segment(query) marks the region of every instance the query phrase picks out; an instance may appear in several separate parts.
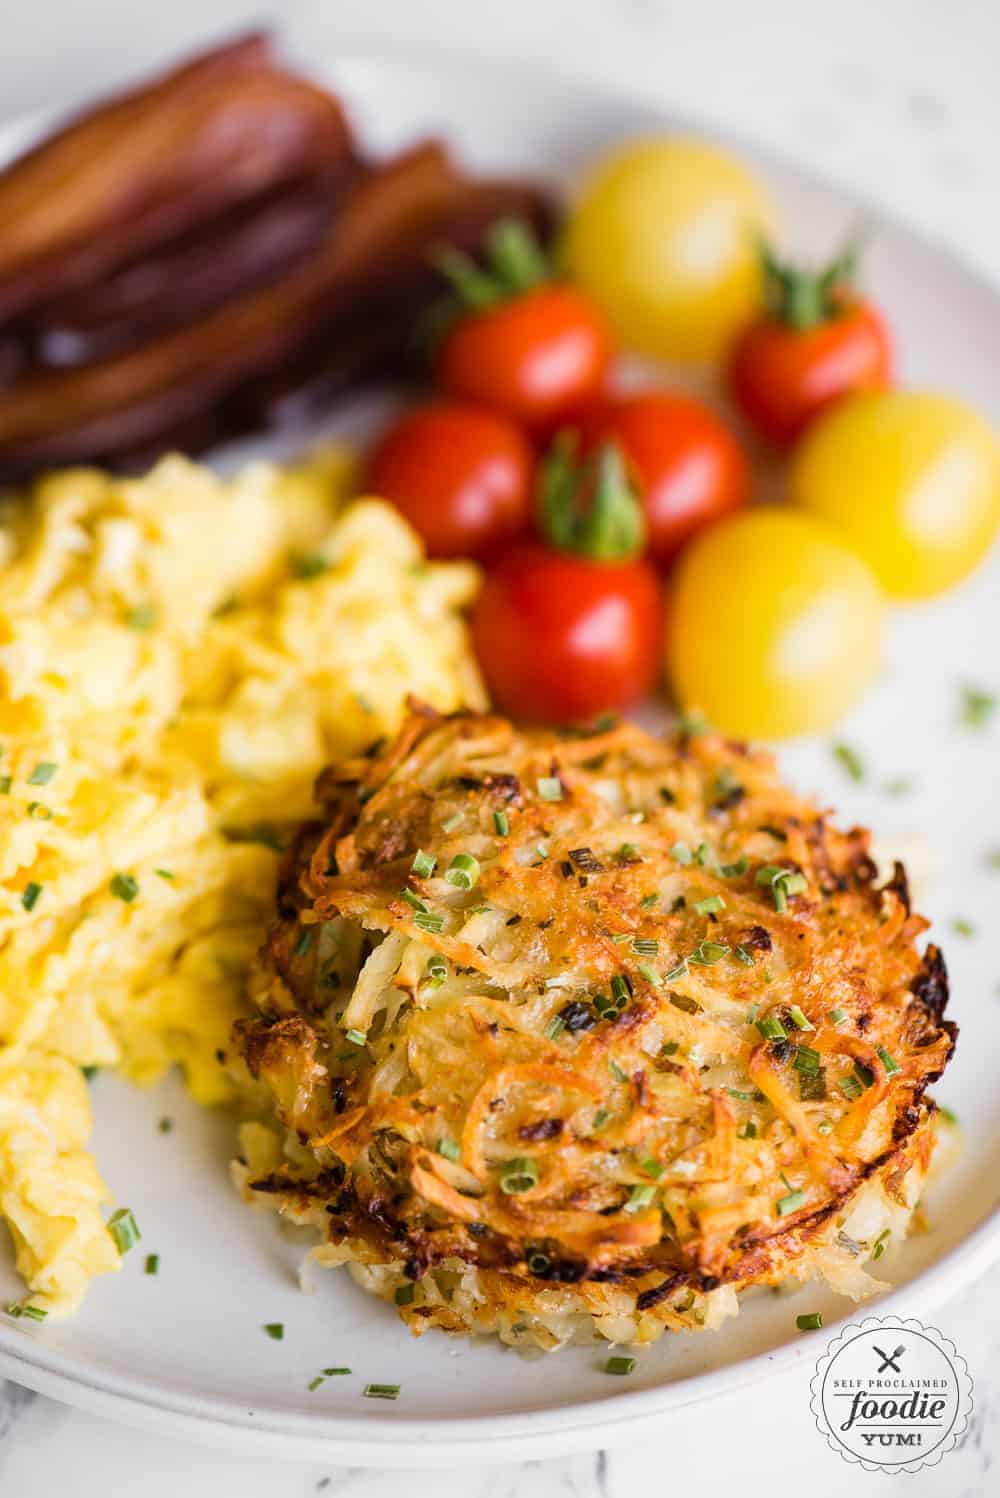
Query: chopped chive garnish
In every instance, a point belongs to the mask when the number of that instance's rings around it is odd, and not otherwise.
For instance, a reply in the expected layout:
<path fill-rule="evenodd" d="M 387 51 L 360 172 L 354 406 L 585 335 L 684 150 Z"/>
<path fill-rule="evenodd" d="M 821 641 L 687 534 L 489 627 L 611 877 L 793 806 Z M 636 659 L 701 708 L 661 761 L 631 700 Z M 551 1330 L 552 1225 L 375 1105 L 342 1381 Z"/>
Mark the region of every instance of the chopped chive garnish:
<path fill-rule="evenodd" d="M 612 977 L 610 984 L 613 998 L 621 1004 L 625 1003 L 631 996 L 631 989 L 627 979 L 619 973 Z"/>
<path fill-rule="evenodd" d="M 697 865 L 702 867 L 706 866 L 709 860 L 711 851 L 707 843 L 703 842 L 698 845 L 694 852 L 694 860 Z"/>
<path fill-rule="evenodd" d="M 311 554 L 293 554 L 289 559 L 290 569 L 295 577 L 302 580 L 309 580 L 320 576 L 328 570 L 331 565 L 327 558 L 319 553 Z"/>
<path fill-rule="evenodd" d="M 632 942 L 632 949 L 638 955 L 654 956 L 658 954 L 659 942 L 654 938 L 635 938 Z"/>
<path fill-rule="evenodd" d="M 938 1111 L 945 1122 L 952 1126 L 957 1126 L 959 1121 L 956 1113 L 950 1108 L 945 1105 L 938 1104 Z"/>
<path fill-rule="evenodd" d="M 874 1073 L 860 1061 L 855 1061 L 854 1066 L 854 1073 L 864 1089 L 871 1087 L 874 1081 Z"/>
<path fill-rule="evenodd" d="M 158 1122 L 157 1129 L 162 1134 L 166 1134 L 171 1132 L 173 1128 L 173 1120 L 168 1117 L 162 1117 Z"/>
<path fill-rule="evenodd" d="M 158 877 L 165 881 L 173 881 L 175 877 L 173 872 L 164 868 L 157 868 L 153 871 Z"/>
<path fill-rule="evenodd" d="M 457 811 L 442 824 L 442 832 L 449 834 L 454 831 L 461 825 L 465 815 L 464 811 Z"/>
<path fill-rule="evenodd" d="M 647 964 L 638 964 L 637 970 L 640 976 L 649 984 L 654 987 L 660 986 L 660 976 L 652 967 Z"/>
<path fill-rule="evenodd" d="M 410 1283 L 396 1287 L 394 1294 L 394 1303 L 398 1306 L 404 1306 L 412 1304 L 414 1300 L 416 1288 L 414 1284 Z"/>
<path fill-rule="evenodd" d="M 608 1057 L 608 1067 L 611 1074 L 618 1082 L 625 1082 L 628 1080 L 627 1075 L 613 1057 Z M 941 1112 L 946 1112 L 942 1107 Z"/>
<path fill-rule="evenodd" d="M 625 1211 L 633 1212 L 641 1210 L 651 1205 L 655 1198 L 656 1192 L 655 1186 L 649 1185 L 633 1185 L 630 1190 L 630 1194 L 624 1206 Z"/>
<path fill-rule="evenodd" d="M 541 842 L 536 844 L 535 851 L 538 862 L 543 862 L 549 857 L 549 850 L 547 845 Z"/>
<path fill-rule="evenodd" d="M 54 762 L 41 761 L 35 766 L 28 778 L 27 783 L 34 786 L 43 786 L 48 784 L 57 773 L 58 765 Z"/>
<path fill-rule="evenodd" d="M 293 952 L 296 957 L 303 957 L 307 955 L 313 940 L 314 932 L 311 927 L 304 927 L 299 936 L 293 948 Z"/>
<path fill-rule="evenodd" d="M 725 902 L 722 896 L 718 895 L 713 895 L 696 902 L 693 907 L 696 912 L 703 915 L 715 914 L 725 908 Z"/>
<path fill-rule="evenodd" d="M 815 1075 L 819 1071 L 821 1063 L 821 1054 L 810 1046 L 798 1045 L 795 1049 L 792 1065 L 799 1072 Z"/>
<path fill-rule="evenodd" d="M 892 1055 L 884 1047 L 880 1046 L 877 1049 L 877 1054 L 882 1062 L 887 1076 L 899 1072 L 901 1068 Z"/>
<path fill-rule="evenodd" d="M 778 1199 L 775 1205 L 776 1214 L 780 1217 L 791 1214 L 800 1208 L 805 1200 L 805 1193 L 800 1190 L 792 1190 L 786 1195 Z"/>
<path fill-rule="evenodd" d="M 629 943 L 632 939 L 628 932 L 614 934 L 611 939 L 614 944 L 619 945 L 623 945 Z"/>
<path fill-rule="evenodd" d="M 475 856 L 462 852 L 455 855 L 451 861 L 444 875 L 445 880 L 457 888 L 468 890 L 474 887 L 480 876 L 480 865 Z"/>
<path fill-rule="evenodd" d="M 693 855 L 689 846 L 684 841 L 678 841 L 670 848 L 670 856 L 676 861 L 684 865 L 690 865 L 693 861 Z"/>
<path fill-rule="evenodd" d="M 539 1179 L 538 1169 L 534 1160 L 528 1157 L 518 1157 L 509 1161 L 503 1166 L 500 1177 L 500 1188 L 506 1194 L 520 1194 L 529 1190 L 537 1184 Z"/>
<path fill-rule="evenodd" d="M 109 890 L 116 897 L 126 903 L 130 903 L 135 900 L 139 892 L 139 884 L 133 875 L 119 872 L 114 875 L 109 882 Z"/>
<path fill-rule="evenodd" d="M 128 610 L 125 616 L 125 622 L 128 627 L 140 632 L 144 632 L 150 630 L 157 624 L 158 612 L 154 605 L 146 603 L 137 605 Z"/>
<path fill-rule="evenodd" d="M 805 1015 L 799 1006 L 795 1005 L 790 1005 L 788 1011 L 789 1017 L 795 1028 L 801 1031 L 811 1031 L 815 1028 Z"/>
<path fill-rule="evenodd" d="M 561 781 L 557 776 L 539 777 L 536 783 L 537 792 L 540 798 L 546 801 L 555 802 L 562 800 L 563 796 L 563 786 Z"/>
<path fill-rule="evenodd" d="M 446 1136 L 442 1136 L 438 1141 L 436 1148 L 438 1153 L 443 1157 L 453 1162 L 459 1161 L 461 1153 L 459 1144 Z"/>
<path fill-rule="evenodd" d="M 0 793 L 5 795 L 10 793 L 12 785 L 12 778 L 9 774 L 4 776 L 0 777 Z"/>
<path fill-rule="evenodd" d="M 776 1040 L 781 1041 L 787 1039 L 787 1032 L 781 1021 L 775 1016 L 765 1016 L 755 1022 L 760 1035 L 766 1040 Z"/>
<path fill-rule="evenodd" d="M 33 910 L 42 894 L 44 886 L 34 881 L 29 881 L 22 892 L 21 901 L 23 908 L 29 912 Z"/>
<path fill-rule="evenodd" d="M 311 1380 L 307 1386 L 308 1392 L 313 1392 L 323 1384 L 324 1380 L 322 1375 L 318 1375 Z"/>
<path fill-rule="evenodd" d="M 833 756 L 846 773 L 856 782 L 860 782 L 864 779 L 865 771 L 863 762 L 857 752 L 850 746 L 845 743 L 837 743 L 832 746 Z"/>
<path fill-rule="evenodd" d="M 705 940 L 696 949 L 689 954 L 688 962 L 700 966 L 713 966 L 729 953 L 730 949 L 726 944 Z"/>
<path fill-rule="evenodd" d="M 350 1028 L 345 1033 L 345 1038 L 353 1044 L 357 1046 L 362 1047 L 367 1045 L 367 1034 L 355 1028 Z"/>
<path fill-rule="evenodd" d="M 642 861 L 642 856 L 638 847 L 633 843 L 629 842 L 625 842 L 618 848 L 616 856 L 621 863 L 633 863 Z"/>
<path fill-rule="evenodd" d="M 650 1157 L 639 1160 L 639 1168 L 646 1174 L 650 1176 L 654 1179 L 658 1179 L 664 1174 L 664 1167 L 656 1160 Z"/>
<path fill-rule="evenodd" d="M 100 1069 L 97 1065 L 85 1065 L 80 1068 L 84 1078 L 88 1082 L 92 1081 L 96 1076 Z"/>
<path fill-rule="evenodd" d="M 263 1329 L 266 1335 L 273 1340 L 279 1341 L 283 1340 L 284 1334 L 284 1323 L 268 1323 L 263 1325 Z"/>
<path fill-rule="evenodd" d="M 113 1213 L 106 1226 L 115 1243 L 120 1255 L 127 1253 L 142 1236 L 130 1208 L 121 1208 Z"/>
<path fill-rule="evenodd" d="M 498 836 L 505 837 L 509 834 L 509 818 L 508 813 L 504 810 L 499 810 L 494 812 L 493 816 L 495 832 Z"/>
<path fill-rule="evenodd" d="M 39 801 L 33 801 L 29 803 L 27 810 L 29 817 L 40 820 L 50 820 L 53 816 L 52 810 Z"/>
<path fill-rule="evenodd" d="M 350 1367 L 332 1367 L 321 1370 L 325 1377 L 350 1375 L 352 1371 Z"/>
<path fill-rule="evenodd" d="M 732 863 L 720 865 L 718 871 L 721 877 L 728 878 L 734 878 L 742 876 L 748 871 L 749 865 L 749 861 L 745 856 L 741 856 L 738 860 Z"/>
<path fill-rule="evenodd" d="M 850 1102 L 861 1096 L 864 1089 L 860 1081 L 853 1075 L 850 1074 L 839 1081 L 838 1085 L 842 1093 Z"/>
<path fill-rule="evenodd" d="M 753 1139 L 757 1137 L 758 1130 L 756 1122 L 752 1119 L 746 1121 L 738 1131 L 738 1137 L 742 1139 Z"/>
<path fill-rule="evenodd" d="M 997 698 L 994 693 L 971 686 L 962 686 L 961 691 L 961 722 L 963 726 L 977 730 L 985 729 L 990 722 L 997 707 Z"/>
<path fill-rule="evenodd" d="M 672 992 L 669 996 L 669 1000 L 672 1006 L 683 1012 L 691 1014 L 700 1013 L 701 1007 L 693 998 L 686 995 Z"/>
<path fill-rule="evenodd" d="M 399 890 L 399 896 L 416 911 L 421 912 L 426 912 L 427 907 L 424 901 L 413 891 L 406 887 Z"/>
<path fill-rule="evenodd" d="M 659 894 L 654 892 L 643 897 L 640 901 L 640 908 L 646 910 L 653 908 L 657 903 L 659 899 Z"/>
<path fill-rule="evenodd" d="M 787 895 L 802 893 L 807 887 L 807 882 L 804 876 L 794 870 L 772 865 L 765 865 L 756 872 L 755 883 L 760 886 L 770 886 L 774 907 L 781 914 L 787 909 Z"/>
<path fill-rule="evenodd" d="M 417 928 L 433 934 L 440 934 L 443 929 L 444 919 L 443 915 L 439 913 L 426 911 L 419 911 L 414 914 L 413 920 Z"/>
<path fill-rule="evenodd" d="M 956 935 L 962 936 L 964 938 L 970 938 L 976 936 L 976 927 L 972 922 L 965 918 L 955 918 L 952 922 L 952 928 Z"/>
<path fill-rule="evenodd" d="M 411 866 L 411 872 L 416 876 L 422 878 L 432 877 L 436 864 L 436 858 L 423 850 L 418 849 L 414 856 Z"/>
<path fill-rule="evenodd" d="M 874 1261 L 879 1259 L 885 1251 L 891 1234 L 891 1230 L 887 1228 L 882 1230 L 874 1241 L 871 1251 L 871 1259 Z"/>
<path fill-rule="evenodd" d="M 838 1006 L 829 1011 L 828 1017 L 831 1024 L 838 1027 L 844 1024 L 849 1018 L 848 1013 L 842 1008 Z"/>
<path fill-rule="evenodd" d="M 685 958 L 673 968 L 665 974 L 664 979 L 665 983 L 675 982 L 688 975 L 689 970 L 687 958 Z"/>
<path fill-rule="evenodd" d="M 384 1384 L 368 1383 L 363 1391 L 363 1397 L 391 1400 L 397 1399 L 401 1390 L 401 1386 L 397 1384 Z"/>
<path fill-rule="evenodd" d="M 605 1373 L 617 1376 L 624 1376 L 632 1373 L 636 1367 L 637 1361 L 633 1356 L 612 1356 L 607 1359 L 605 1366 Z"/>
<path fill-rule="evenodd" d="M 611 1115 L 608 1110 L 602 1108 L 597 1111 L 594 1116 L 592 1122 L 592 1130 L 596 1132 L 603 1128 L 609 1120 Z"/>
<path fill-rule="evenodd" d="M 6 1314 L 16 1319 L 29 1319 L 38 1322 L 44 1321 L 47 1316 L 47 1310 L 41 1307 L 22 1302 L 10 1302 L 5 1307 Z"/>
<path fill-rule="evenodd" d="M 427 979 L 436 986 L 441 986 L 447 975 L 447 962 L 441 954 L 435 953 L 428 960 L 426 967 Z"/>
<path fill-rule="evenodd" d="M 146 1275 L 157 1275 L 158 1273 L 160 1259 L 159 1254 L 154 1253 L 146 1256 L 144 1267 L 144 1271 Z"/>
<path fill-rule="evenodd" d="M 822 1313 L 818 1312 L 808 1313 L 798 1315 L 796 1319 L 796 1325 L 798 1329 L 802 1331 L 817 1330 L 823 1328 L 823 1318 Z"/>
<path fill-rule="evenodd" d="M 731 954 L 735 960 L 745 966 L 753 966 L 754 959 L 752 954 L 744 945 L 737 945 L 733 950 Z"/>
<path fill-rule="evenodd" d="M 895 777 L 885 782 L 882 788 L 885 794 L 895 797 L 901 797 L 910 793 L 914 787 L 911 779 L 906 777 Z"/>
<path fill-rule="evenodd" d="M 555 1039 L 558 1034 L 565 1028 L 565 1022 L 558 1013 L 550 1019 L 545 1028 L 544 1035 L 550 1039 Z"/>
<path fill-rule="evenodd" d="M 818 1064 L 814 1070 L 798 1068 L 799 1082 L 799 1093 L 801 1101 L 823 1101 L 827 1098 L 826 1075 L 824 1067 Z"/>
<path fill-rule="evenodd" d="M 727 1085 L 724 1089 L 727 1095 L 741 1101 L 753 1101 L 757 1100 L 758 1096 L 756 1092 L 743 1091 Z"/>

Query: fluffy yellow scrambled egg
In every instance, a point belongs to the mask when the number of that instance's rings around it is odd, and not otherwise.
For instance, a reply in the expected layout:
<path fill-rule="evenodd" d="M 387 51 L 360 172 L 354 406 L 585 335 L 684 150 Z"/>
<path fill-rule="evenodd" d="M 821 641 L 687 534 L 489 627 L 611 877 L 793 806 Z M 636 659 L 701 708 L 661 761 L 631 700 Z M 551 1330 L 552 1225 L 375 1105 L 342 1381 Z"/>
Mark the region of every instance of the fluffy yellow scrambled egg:
<path fill-rule="evenodd" d="M 477 571 L 468 564 L 427 564 L 417 539 L 395 510 L 374 498 L 343 502 L 351 481 L 349 455 L 333 452 L 320 464 L 282 471 L 260 464 L 227 481 L 176 456 L 135 481 L 81 469 L 44 479 L 29 499 L 11 502 L 0 535 L 0 1213 L 12 1231 L 18 1267 L 38 1305 L 52 1311 L 72 1310 L 92 1276 L 118 1267 L 119 1254 L 104 1222 L 109 1194 L 86 1147 L 91 1119 L 83 1067 L 112 1067 L 145 1084 L 180 1062 L 195 1098 L 207 1104 L 228 1100 L 232 1086 L 217 1056 L 242 1005 L 243 976 L 269 917 L 282 825 L 309 814 L 313 778 L 328 760 L 396 729 L 407 692 L 447 710 L 482 698 L 461 612 L 477 588 Z"/>

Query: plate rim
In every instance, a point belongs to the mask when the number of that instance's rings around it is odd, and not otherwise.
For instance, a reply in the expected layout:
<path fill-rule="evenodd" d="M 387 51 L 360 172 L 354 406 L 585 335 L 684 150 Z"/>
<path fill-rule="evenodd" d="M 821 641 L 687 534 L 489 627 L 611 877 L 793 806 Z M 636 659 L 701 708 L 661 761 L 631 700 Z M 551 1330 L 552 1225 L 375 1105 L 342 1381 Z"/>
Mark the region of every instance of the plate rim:
<path fill-rule="evenodd" d="M 418 1417 L 271 1410 L 261 1413 L 230 1397 L 187 1394 L 141 1377 L 94 1369 L 86 1359 L 43 1346 L 38 1333 L 0 1324 L 0 1376 L 99 1416 L 205 1444 L 315 1460 L 332 1457 L 367 1467 L 463 1465 L 483 1460 L 510 1462 L 608 1446 L 710 1397 L 731 1397 L 764 1377 L 775 1377 L 818 1356 L 820 1349 L 859 1314 L 856 1306 L 821 1331 L 723 1367 L 608 1398 L 579 1400 L 559 1408 L 476 1416 Z M 704 135 L 815 190 L 830 191 L 874 229 L 903 235 L 944 262 L 951 273 L 1000 307 L 1000 286 L 942 235 L 885 208 L 835 175 L 813 170 L 779 149 L 701 116 L 660 106 L 642 87 L 632 95 L 624 86 L 541 61 L 483 57 L 457 47 L 356 47 L 332 56 L 324 37 L 319 55 L 302 61 L 309 71 L 332 84 L 381 69 L 442 80 L 475 72 L 497 82 L 556 90 L 578 108 L 589 105 L 629 110 L 649 128 Z M 1000 1261 L 1000 1209 L 998 1205 L 958 1244 L 901 1286 L 868 1303 L 881 1315 L 930 1309 Z M 41 109 L 0 124 L 0 154 L 18 148 L 58 117 Z"/>

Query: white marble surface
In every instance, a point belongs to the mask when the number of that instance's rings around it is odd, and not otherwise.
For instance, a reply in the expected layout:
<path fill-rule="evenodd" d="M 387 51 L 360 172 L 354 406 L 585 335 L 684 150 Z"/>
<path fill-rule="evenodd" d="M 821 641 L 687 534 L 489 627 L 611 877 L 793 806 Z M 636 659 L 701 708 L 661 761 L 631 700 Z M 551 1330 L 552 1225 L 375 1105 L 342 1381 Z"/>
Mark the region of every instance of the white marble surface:
<path fill-rule="evenodd" d="M 991 0 L 838 0 L 598 0 L 504 0 L 503 5 L 451 0 L 174 0 L 168 5 L 135 4 L 133 0 L 0 0 L 0 116 L 71 105 L 185 47 L 264 17 L 277 21 L 299 57 L 366 45 L 529 59 L 587 76 L 621 82 L 713 127 L 746 134 L 835 176 L 953 245 L 1000 284 L 1000 91 L 996 87 L 1000 6 Z M 3 1498 L 48 1498 L 63 1491 L 90 1498 L 137 1492 L 150 1498 L 304 1498 L 317 1493 L 373 1498 L 434 1489 L 437 1498 L 616 1498 L 669 1488 L 705 1495 L 808 1492 L 811 1498 L 832 1498 L 846 1487 L 879 1493 L 894 1480 L 846 1467 L 814 1429 L 806 1384 L 799 1374 L 666 1422 L 661 1437 L 612 1451 L 545 1462 L 426 1475 L 280 1464 L 191 1447 L 107 1423 L 0 1383 L 0 1493 Z M 966 1440 L 937 1467 L 902 1480 L 922 1498 L 971 1498 L 996 1492 L 1000 1437 L 1000 1267 L 938 1311 L 933 1319 L 966 1358 L 977 1388 L 974 1417 Z"/>

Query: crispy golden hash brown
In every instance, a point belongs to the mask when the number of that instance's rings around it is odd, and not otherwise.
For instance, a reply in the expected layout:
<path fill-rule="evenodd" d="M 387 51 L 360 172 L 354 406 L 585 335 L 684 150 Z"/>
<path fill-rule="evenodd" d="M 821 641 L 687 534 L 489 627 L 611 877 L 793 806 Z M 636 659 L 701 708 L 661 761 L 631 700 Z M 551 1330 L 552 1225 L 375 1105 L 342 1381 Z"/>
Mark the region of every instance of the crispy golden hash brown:
<path fill-rule="evenodd" d="M 617 1340 L 647 1342 L 666 1328 L 714 1324 L 736 1308 L 736 1290 L 817 1273 L 857 1297 L 875 1285 L 860 1266 L 906 1228 L 934 1146 L 925 1087 L 943 1072 L 956 1032 L 942 1017 L 948 986 L 940 952 L 915 945 L 927 922 L 911 912 L 903 867 L 880 888 L 866 830 L 841 831 L 778 779 L 771 757 L 710 734 L 681 733 L 666 744 L 627 724 L 576 735 L 519 731 L 498 716 L 414 714 L 393 743 L 325 771 L 317 787 L 326 820 L 303 828 L 285 866 L 279 905 L 254 993 L 262 1015 L 237 1026 L 237 1047 L 276 1111 L 284 1137 L 248 1126 L 238 1173 L 248 1196 L 322 1228 L 321 1263 L 350 1263 L 356 1278 L 396 1303 L 414 1331 L 428 1325 L 553 1346 L 584 1329 Z"/>

